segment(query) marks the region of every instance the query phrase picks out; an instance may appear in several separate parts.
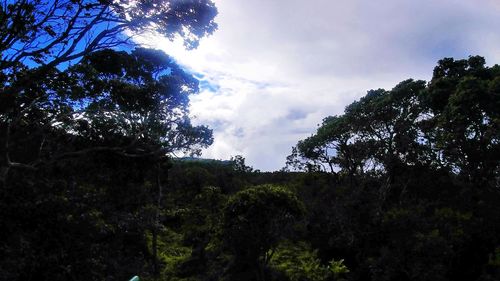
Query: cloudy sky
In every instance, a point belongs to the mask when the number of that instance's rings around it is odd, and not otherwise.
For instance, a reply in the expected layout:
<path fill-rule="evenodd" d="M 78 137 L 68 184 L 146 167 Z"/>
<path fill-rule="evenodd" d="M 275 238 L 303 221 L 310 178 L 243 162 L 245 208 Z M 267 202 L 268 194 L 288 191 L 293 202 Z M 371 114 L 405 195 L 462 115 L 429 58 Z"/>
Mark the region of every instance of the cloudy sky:
<path fill-rule="evenodd" d="M 219 14 L 216 19 L 220 27 L 211 37 L 203 39 L 198 49 L 186 52 L 179 42 L 172 43 L 160 38 L 146 40 L 164 50 L 197 75 L 201 82 L 202 90 L 200 94 L 191 97 L 191 111 L 196 124 L 208 124 L 214 131 L 215 143 L 203 153 L 203 158 L 227 159 L 235 155 L 243 155 L 249 165 L 264 171 L 281 169 L 296 142 L 311 134 L 324 117 L 342 113 L 345 106 L 364 95 L 368 89 L 384 88 L 390 89 L 398 82 L 408 78 L 429 80 L 436 61 L 444 57 L 466 58 L 476 54 L 484 56 L 489 64 L 500 63 L 500 0 L 315 0 L 217 0 Z"/>

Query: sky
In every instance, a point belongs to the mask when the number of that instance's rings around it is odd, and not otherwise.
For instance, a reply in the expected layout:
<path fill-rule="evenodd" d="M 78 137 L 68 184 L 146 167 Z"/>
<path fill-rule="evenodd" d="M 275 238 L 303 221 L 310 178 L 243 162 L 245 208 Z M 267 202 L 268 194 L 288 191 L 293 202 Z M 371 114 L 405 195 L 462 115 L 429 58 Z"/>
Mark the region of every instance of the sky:
<path fill-rule="evenodd" d="M 399 82 L 408 78 L 429 80 L 436 62 L 443 57 L 466 58 L 470 55 L 483 55 L 489 65 L 500 63 L 500 0 L 301 0 L 216 0 L 218 29 L 212 36 L 202 39 L 198 48 L 190 51 L 184 49 L 181 42 L 171 42 L 163 38 L 144 37 L 139 41 L 165 51 L 200 79 L 201 92 L 191 97 L 190 109 L 194 124 L 206 124 L 214 130 L 214 144 L 203 152 L 203 158 L 226 159 L 236 155 L 245 156 L 247 164 L 263 171 L 278 170 L 283 167 L 292 147 L 300 140 L 312 134 L 325 117 L 342 113 L 345 106 L 365 95 L 367 90 L 380 88 L 391 89 Z"/>

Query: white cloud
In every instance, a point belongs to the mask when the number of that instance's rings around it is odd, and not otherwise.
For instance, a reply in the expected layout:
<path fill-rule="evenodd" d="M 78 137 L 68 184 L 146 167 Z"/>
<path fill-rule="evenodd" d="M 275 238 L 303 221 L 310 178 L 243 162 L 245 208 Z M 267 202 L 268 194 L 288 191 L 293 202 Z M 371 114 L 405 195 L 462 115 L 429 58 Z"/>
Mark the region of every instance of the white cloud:
<path fill-rule="evenodd" d="M 372 88 L 391 88 L 398 82 L 408 78 L 429 79 L 436 61 L 445 56 L 465 57 L 477 54 L 484 55 L 489 63 L 500 61 L 500 5 L 494 0 L 475 1 L 457 0 L 384 0 L 380 1 L 358 0 L 272 0 L 221 0 L 216 2 L 219 12 L 217 19 L 220 28 L 213 36 L 203 39 L 198 49 L 186 52 L 180 44 L 158 38 L 145 40 L 164 50 L 194 72 L 203 75 L 203 80 L 215 86 L 216 92 L 206 89 L 196 96 L 191 97 L 191 110 L 196 122 L 214 127 L 215 144 L 204 152 L 204 157 L 226 159 L 233 155 L 242 154 L 250 165 L 263 170 L 274 170 L 283 166 L 286 156 L 297 141 L 313 132 L 322 119 L 328 115 L 341 114 L 345 106 Z"/>

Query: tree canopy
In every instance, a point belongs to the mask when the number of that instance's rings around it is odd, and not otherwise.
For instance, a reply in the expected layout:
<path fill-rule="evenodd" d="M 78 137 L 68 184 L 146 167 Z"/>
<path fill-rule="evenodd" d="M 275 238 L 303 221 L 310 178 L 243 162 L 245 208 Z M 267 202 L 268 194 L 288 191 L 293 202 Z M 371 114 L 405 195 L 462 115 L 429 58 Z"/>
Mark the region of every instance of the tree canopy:
<path fill-rule="evenodd" d="M 448 170 L 465 178 L 470 182 L 485 184 L 493 187 L 498 186 L 499 170 L 499 115 L 498 111 L 499 95 L 498 90 L 499 66 L 487 67 L 483 58 L 475 56 L 465 60 L 455 60 L 448 58 L 439 61 L 431 81 L 427 84 L 423 81 L 405 80 L 389 91 L 381 89 L 368 91 L 367 95 L 347 106 L 343 115 L 326 117 L 315 134 L 299 142 L 288 159 L 288 164 L 300 169 L 308 165 L 314 169 L 327 170 L 334 173 L 357 174 L 386 172 L 391 182 L 403 167 L 429 166 Z"/>
<path fill-rule="evenodd" d="M 127 43 L 133 43 L 132 39 L 135 35 L 150 32 L 165 36 L 172 39 L 178 36 L 184 39 L 185 45 L 190 48 L 196 47 L 200 38 L 212 33 L 218 27 L 214 21 L 217 11 L 213 3 L 209 0 L 190 0 L 184 1 L 156 0 L 152 1 L 148 0 L 130 1 L 126 0 L 112 1 L 82 0 L 73 1 L 65 0 L 46 1 L 42 0 L 24 0 L 20 1 L 3 1 L 0 6 L 0 53 L 0 70 L 16 70 L 20 64 L 45 65 L 52 67 L 68 61 L 80 58 L 86 54 L 106 48 L 111 48 Z"/>
<path fill-rule="evenodd" d="M 0 6 L 0 187 L 0 225 L 7 231 L 2 234 L 0 272 L 3 278 L 14 280 L 95 280 L 105 278 L 109 280 L 124 280 L 139 273 L 152 276 L 159 274 L 158 241 L 165 210 L 164 183 L 172 155 L 179 152 L 194 154 L 212 143 L 212 132 L 207 126 L 192 126 L 188 111 L 189 95 L 198 93 L 198 81 L 180 67 L 172 58 L 160 51 L 140 48 L 129 51 L 118 51 L 115 47 L 134 45 L 133 36 L 150 31 L 170 38 L 181 37 L 188 48 L 194 48 L 200 38 L 210 34 L 217 28 L 213 20 L 217 12 L 212 1 L 28 1 L 3 1 Z"/>
<path fill-rule="evenodd" d="M 63 158 L 103 150 L 128 153 L 134 145 L 142 154 L 166 152 L 192 148 L 195 143 L 206 145 L 210 143 L 209 131 L 200 127 L 194 128 L 187 117 L 187 95 L 197 92 L 196 81 L 183 72 L 170 58 L 158 52 L 137 49 L 130 55 L 108 49 L 132 42 L 134 34 L 155 32 L 172 39 L 178 35 L 185 40 L 187 47 L 195 47 L 200 38 L 212 33 L 217 28 L 213 20 L 217 11 L 212 1 L 37 1 L 4 1 L 0 8 L 0 24 L 2 28 L 0 39 L 0 92 L 1 150 L 0 177 L 4 183 L 11 168 L 34 170 L 41 164 Z M 49 139 L 62 132 L 66 134 L 66 145 L 55 147 Z M 15 151 L 21 147 L 25 147 L 31 141 L 29 157 L 25 159 Z M 55 68 L 66 62 L 72 62 L 84 59 L 75 66 Z M 104 139 L 112 137 L 121 139 L 116 142 Z M 136 147 L 148 143 L 149 149 Z M 154 152 L 152 146 L 153 139 L 157 146 Z M 84 145 L 81 139 L 84 135 L 87 139 Z M 80 144 L 75 143 L 80 136 Z"/>
<path fill-rule="evenodd" d="M 458 60 L 446 58 L 439 61 L 429 82 L 406 79 L 390 90 L 375 89 L 346 107 L 343 114 L 325 117 L 313 135 L 299 141 L 287 159 L 288 168 L 278 172 L 261 172 L 246 165 L 244 156 L 236 156 L 227 161 L 192 158 L 214 141 L 210 127 L 190 123 L 189 96 L 198 93 L 198 81 L 164 52 L 135 46 L 133 36 L 150 32 L 171 38 L 183 38 L 186 48 L 196 48 L 199 39 L 214 32 L 216 9 L 211 0 L 141 0 L 137 1 L 75 0 L 20 0 L 0 3 L 0 229 L 0 280 L 127 280 L 138 275 L 142 280 L 211 281 L 215 280 L 282 281 L 427 281 L 443 280 L 485 281 L 500 280 L 500 110 L 500 65 L 487 66 L 483 57 L 475 56 Z"/>

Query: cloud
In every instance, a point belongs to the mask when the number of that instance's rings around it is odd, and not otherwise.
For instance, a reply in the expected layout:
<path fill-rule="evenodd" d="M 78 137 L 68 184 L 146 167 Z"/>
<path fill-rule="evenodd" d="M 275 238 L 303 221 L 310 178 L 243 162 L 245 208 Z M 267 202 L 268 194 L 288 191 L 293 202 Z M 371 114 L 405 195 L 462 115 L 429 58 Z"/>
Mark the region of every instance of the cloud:
<path fill-rule="evenodd" d="M 475 1 L 457 0 L 423 0 L 419 1 L 401 0 L 362 1 L 358 0 L 272 0 L 221 0 L 216 2 L 219 12 L 217 19 L 220 28 L 213 36 L 203 39 L 197 50 L 185 51 L 179 42 L 173 43 L 161 38 L 144 38 L 142 42 L 154 42 L 154 47 L 163 49 L 200 78 L 201 93 L 191 98 L 191 112 L 197 123 L 210 125 L 214 130 L 215 144 L 204 152 L 204 157 L 226 159 L 233 155 L 242 154 L 250 165 L 262 170 L 273 170 L 281 168 L 296 142 L 312 133 L 324 117 L 342 113 L 344 107 L 373 88 L 391 88 L 406 78 L 429 79 L 436 61 L 446 56 L 461 58 L 477 54 L 484 55 L 489 63 L 500 62 L 500 16 L 500 5 L 494 0 Z"/>

